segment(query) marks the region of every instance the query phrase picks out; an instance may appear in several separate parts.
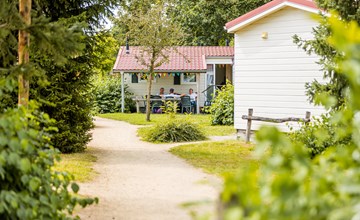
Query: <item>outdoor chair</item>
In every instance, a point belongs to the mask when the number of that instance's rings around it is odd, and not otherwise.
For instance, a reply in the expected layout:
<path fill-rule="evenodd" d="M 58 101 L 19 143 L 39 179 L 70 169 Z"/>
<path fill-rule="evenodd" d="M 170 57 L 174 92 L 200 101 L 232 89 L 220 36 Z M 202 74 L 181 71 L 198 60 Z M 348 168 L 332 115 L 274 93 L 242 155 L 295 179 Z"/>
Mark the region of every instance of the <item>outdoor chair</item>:
<path fill-rule="evenodd" d="M 140 106 L 139 107 L 140 112 L 145 113 L 146 111 L 146 104 L 145 97 L 143 96 L 135 96 L 135 100 L 137 99 L 141 99 L 145 101 L 137 101 L 138 103 L 136 104 Z"/>
<path fill-rule="evenodd" d="M 161 107 L 163 106 L 163 102 L 161 96 L 155 95 L 151 95 L 150 98 L 153 99 L 158 99 L 156 100 L 151 101 L 151 108 L 153 113 L 161 113 Z"/>
<path fill-rule="evenodd" d="M 181 99 L 181 113 L 183 113 L 184 108 L 187 113 L 188 113 L 192 112 L 192 108 L 190 96 L 182 96 Z"/>

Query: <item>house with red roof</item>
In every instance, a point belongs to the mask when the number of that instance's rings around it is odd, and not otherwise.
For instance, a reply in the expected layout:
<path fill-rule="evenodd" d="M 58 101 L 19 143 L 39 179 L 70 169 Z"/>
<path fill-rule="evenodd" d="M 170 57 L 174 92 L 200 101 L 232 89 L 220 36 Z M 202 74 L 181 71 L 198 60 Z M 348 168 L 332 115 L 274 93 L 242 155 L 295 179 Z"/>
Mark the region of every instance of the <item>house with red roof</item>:
<path fill-rule="evenodd" d="M 235 113 L 234 120 L 235 128 L 239 131 L 246 129 L 247 121 L 242 119 L 242 115 L 247 115 L 250 107 L 254 111 L 253 115 L 273 118 L 296 117 L 305 118 L 305 111 L 310 111 L 312 116 L 317 116 L 325 112 L 324 108 L 310 104 L 306 95 L 305 84 L 314 80 L 323 81 L 323 74 L 317 62 L 319 58 L 314 55 L 309 55 L 294 43 L 293 36 L 297 35 L 303 39 L 313 39 L 312 29 L 319 24 L 311 16 L 321 12 L 314 2 L 310 0 L 274 0 L 229 22 L 225 26 L 227 31 L 234 34 L 234 66 L 233 81 L 235 92 Z M 266 122 L 253 121 L 252 128 L 257 129 Z M 288 131 L 289 127 L 285 123 L 276 125 L 284 131 Z M 290 124 L 296 128 L 296 124 Z"/>
<path fill-rule="evenodd" d="M 232 72 L 233 59 L 234 51 L 233 47 L 227 46 L 178 46 L 175 50 L 171 50 L 169 57 L 169 62 L 163 64 L 155 69 L 155 76 L 152 86 L 152 92 L 155 96 L 159 92 L 160 88 L 164 88 L 167 94 L 170 88 L 174 89 L 176 93 L 183 94 L 187 94 L 191 87 L 194 92 L 198 94 L 197 103 L 198 108 L 203 107 L 206 101 L 210 101 L 214 94 L 216 87 L 224 84 L 227 80 L 232 81 L 233 77 Z M 129 48 L 123 47 L 120 48 L 112 73 L 120 73 L 122 78 L 122 82 L 128 86 L 128 90 L 138 97 L 144 97 L 147 93 L 147 85 L 146 74 L 148 70 L 146 66 L 142 66 L 136 58 L 141 53 L 141 47 L 137 46 L 130 46 Z"/>

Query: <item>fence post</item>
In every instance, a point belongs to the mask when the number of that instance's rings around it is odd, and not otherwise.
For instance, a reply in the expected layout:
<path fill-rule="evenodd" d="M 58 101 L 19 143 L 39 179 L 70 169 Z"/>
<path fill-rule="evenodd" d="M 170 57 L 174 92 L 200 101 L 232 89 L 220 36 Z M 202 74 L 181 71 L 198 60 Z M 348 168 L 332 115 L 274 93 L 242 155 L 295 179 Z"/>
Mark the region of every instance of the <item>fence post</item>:
<path fill-rule="evenodd" d="M 137 113 L 140 113 L 140 109 L 138 97 L 135 98 L 136 102 L 136 109 Z"/>
<path fill-rule="evenodd" d="M 310 120 L 311 114 L 311 112 L 307 111 L 306 112 L 305 120 L 306 120 L 305 124 L 308 124 Z"/>
<path fill-rule="evenodd" d="M 253 114 L 253 109 L 251 108 L 249 109 L 248 110 L 248 118 L 247 123 L 246 138 L 246 142 L 250 142 L 251 128 L 251 117 Z"/>

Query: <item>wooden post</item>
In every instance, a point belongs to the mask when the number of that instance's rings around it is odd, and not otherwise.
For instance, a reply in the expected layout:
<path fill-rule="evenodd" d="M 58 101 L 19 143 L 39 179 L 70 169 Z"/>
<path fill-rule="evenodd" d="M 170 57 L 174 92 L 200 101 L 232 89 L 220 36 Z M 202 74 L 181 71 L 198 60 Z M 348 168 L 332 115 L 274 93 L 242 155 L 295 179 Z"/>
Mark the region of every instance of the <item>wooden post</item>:
<path fill-rule="evenodd" d="M 200 99 L 200 95 L 201 97 L 200 91 L 200 87 L 201 75 L 200 73 L 196 73 L 197 88 L 196 91 L 197 95 L 196 102 L 196 113 L 199 114 L 200 114 L 200 105 L 199 107 Z"/>
<path fill-rule="evenodd" d="M 140 113 L 140 109 L 138 97 L 137 96 L 135 102 L 136 100 L 136 109 L 137 113 Z"/>
<path fill-rule="evenodd" d="M 124 83 L 124 79 L 125 81 L 124 76 L 124 72 L 121 72 L 121 112 L 124 113 L 125 103 L 125 98 Z"/>
<path fill-rule="evenodd" d="M 20 30 L 19 32 L 18 41 L 18 55 L 19 65 L 28 63 L 29 61 L 30 36 L 30 34 L 24 30 Z M 26 106 L 28 105 L 29 97 L 29 74 L 27 73 L 21 73 L 18 77 L 18 105 L 21 106 L 21 105 Z M 26 25 L 30 25 L 31 23 L 31 5 L 32 1 L 30 0 L 20 0 L 19 3 L 19 10 L 20 16 Z"/>
<path fill-rule="evenodd" d="M 308 124 L 310 121 L 311 116 L 311 112 L 307 111 L 306 110 L 305 120 L 305 124 Z"/>
<path fill-rule="evenodd" d="M 246 136 L 246 142 L 250 142 L 251 128 L 251 117 L 253 114 L 253 109 L 251 108 L 249 109 L 248 110 L 248 117 L 249 117 L 247 121 L 247 125 Z"/>

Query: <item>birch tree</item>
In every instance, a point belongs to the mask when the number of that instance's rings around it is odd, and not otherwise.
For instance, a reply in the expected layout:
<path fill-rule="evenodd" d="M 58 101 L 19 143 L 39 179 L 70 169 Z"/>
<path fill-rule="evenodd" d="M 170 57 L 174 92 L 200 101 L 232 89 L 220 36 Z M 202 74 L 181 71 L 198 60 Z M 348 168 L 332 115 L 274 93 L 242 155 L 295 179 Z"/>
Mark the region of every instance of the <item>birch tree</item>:
<path fill-rule="evenodd" d="M 152 90 L 152 82 L 154 78 L 154 73 L 155 69 L 165 63 L 169 62 L 169 54 L 177 51 L 175 46 L 180 44 L 184 36 L 183 31 L 167 17 L 166 8 L 171 5 L 162 2 L 157 4 L 148 2 L 143 4 L 147 7 L 139 7 L 128 14 L 127 24 L 128 30 L 127 35 L 129 36 L 131 45 L 141 45 L 140 54 L 136 56 L 137 62 L 141 65 L 145 67 L 144 71 L 146 75 L 147 79 L 146 121 L 150 121 L 150 97 Z"/>

